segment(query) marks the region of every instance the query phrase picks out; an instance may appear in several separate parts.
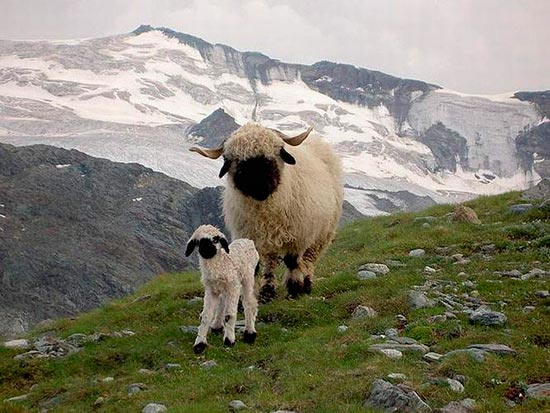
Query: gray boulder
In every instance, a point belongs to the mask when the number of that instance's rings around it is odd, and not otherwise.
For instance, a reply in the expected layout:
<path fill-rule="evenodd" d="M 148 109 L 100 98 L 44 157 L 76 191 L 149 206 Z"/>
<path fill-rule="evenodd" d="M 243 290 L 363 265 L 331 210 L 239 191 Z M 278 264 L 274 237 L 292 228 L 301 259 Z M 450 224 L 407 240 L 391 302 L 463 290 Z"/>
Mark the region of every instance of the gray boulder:
<path fill-rule="evenodd" d="M 404 386 L 394 385 L 382 379 L 376 379 L 372 386 L 368 397 L 365 402 L 365 406 L 372 408 L 381 410 L 385 412 L 416 413 L 421 413 L 432 412 L 432 409 L 420 398 L 416 392 Z"/>

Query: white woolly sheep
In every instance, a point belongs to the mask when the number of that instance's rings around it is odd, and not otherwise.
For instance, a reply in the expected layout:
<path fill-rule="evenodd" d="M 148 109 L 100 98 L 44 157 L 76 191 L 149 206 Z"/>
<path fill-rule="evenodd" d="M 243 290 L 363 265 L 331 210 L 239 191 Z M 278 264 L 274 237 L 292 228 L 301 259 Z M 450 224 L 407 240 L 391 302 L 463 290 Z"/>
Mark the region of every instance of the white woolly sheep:
<path fill-rule="evenodd" d="M 207 343 L 207 335 L 209 327 L 214 331 L 220 331 L 223 325 L 224 335 L 224 344 L 228 346 L 235 345 L 235 326 L 239 299 L 242 295 L 245 318 L 244 342 L 253 343 L 256 337 L 255 322 L 258 304 L 254 291 L 254 279 L 255 271 L 259 261 L 259 255 L 252 240 L 246 239 L 237 239 L 229 245 L 223 233 L 213 226 L 209 225 L 201 225 L 194 232 L 187 244 L 185 255 L 189 256 L 198 245 L 199 263 L 202 275 L 201 280 L 205 290 L 204 304 L 200 319 L 201 320 L 194 346 L 194 351 L 197 355 L 205 350 Z"/>
<path fill-rule="evenodd" d="M 341 161 L 330 145 L 318 137 L 313 137 L 304 142 L 313 128 L 293 137 L 289 137 L 278 131 L 250 123 L 243 126 L 229 136 L 221 146 L 215 149 L 195 147 L 190 149 L 210 159 L 216 159 L 223 155 L 224 161 L 219 176 L 229 175 L 223 197 L 223 211 L 226 224 L 234 238 L 245 237 L 253 240 L 260 254 L 264 270 L 264 283 L 260 292 L 260 300 L 265 303 L 275 297 L 274 272 L 282 257 L 287 268 L 285 279 L 287 291 L 291 298 L 311 291 L 315 263 L 326 248 L 333 240 L 342 210 L 343 196 L 342 171 Z"/>

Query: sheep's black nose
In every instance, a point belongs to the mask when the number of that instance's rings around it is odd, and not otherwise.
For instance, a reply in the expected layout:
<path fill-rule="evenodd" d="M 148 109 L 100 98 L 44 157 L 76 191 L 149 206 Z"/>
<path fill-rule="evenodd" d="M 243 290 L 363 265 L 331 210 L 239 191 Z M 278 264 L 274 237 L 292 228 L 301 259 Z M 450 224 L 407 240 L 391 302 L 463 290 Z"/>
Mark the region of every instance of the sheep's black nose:
<path fill-rule="evenodd" d="M 217 250 L 212 240 L 207 238 L 202 238 L 199 242 L 199 253 L 203 258 L 208 259 L 214 257 L 216 254 Z"/>

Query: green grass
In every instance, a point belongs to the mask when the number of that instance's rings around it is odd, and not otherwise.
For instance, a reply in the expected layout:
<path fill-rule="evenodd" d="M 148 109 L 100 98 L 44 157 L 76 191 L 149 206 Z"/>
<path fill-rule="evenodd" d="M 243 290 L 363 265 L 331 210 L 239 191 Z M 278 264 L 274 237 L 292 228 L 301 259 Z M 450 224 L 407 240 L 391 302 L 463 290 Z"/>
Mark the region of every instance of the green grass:
<path fill-rule="evenodd" d="M 252 347 L 239 340 L 233 349 L 223 348 L 220 336 L 209 336 L 210 346 L 204 355 L 196 357 L 191 349 L 195 336 L 180 332 L 179 325 L 197 325 L 202 303 L 188 303 L 191 297 L 203 295 L 198 273 L 162 275 L 152 280 L 133 296 L 115 301 L 73 320 L 58 320 L 52 328 L 57 336 L 66 337 L 74 333 L 112 332 L 129 328 L 137 335 L 86 344 L 81 351 L 63 359 L 15 361 L 16 351 L 0 348 L 0 412 L 40 411 L 43 407 L 52 412 L 138 412 L 149 402 L 163 402 L 171 412 L 227 412 L 229 400 L 240 399 L 257 413 L 285 409 L 301 412 L 366 412 L 363 403 L 372 381 L 393 372 L 406 373 L 409 383 L 432 408 L 439 408 L 451 401 L 468 397 L 478 400 L 478 412 L 508 412 L 503 396 L 510 387 L 550 380 L 550 300 L 537 298 L 534 291 L 549 288 L 547 280 L 537 278 L 521 281 L 498 277 L 493 271 L 519 269 L 525 272 L 535 267 L 550 270 L 550 218 L 537 210 L 523 216 L 508 213 L 508 206 L 519 202 L 519 193 L 511 193 L 500 196 L 481 198 L 466 204 L 476 210 L 483 225 L 450 224 L 445 217 L 453 206 L 440 205 L 418 214 L 400 214 L 352 223 L 340 231 L 336 240 L 318 266 L 313 295 L 296 300 L 285 300 L 281 289 L 277 300 L 259 308 L 258 340 Z M 456 295 L 472 290 L 462 286 L 464 280 L 474 281 L 481 297 L 497 310 L 501 301 L 509 322 L 502 329 L 470 325 L 467 316 L 430 325 L 427 317 L 445 312 L 443 307 L 411 311 L 407 304 L 407 292 L 414 285 L 422 285 L 426 279 L 422 272 L 425 264 L 437 268 L 436 279 L 455 282 Z M 434 364 L 423 363 L 419 355 L 407 354 L 400 360 L 391 360 L 368 351 L 372 335 L 396 326 L 396 314 L 404 314 L 410 323 L 400 334 L 415 338 L 440 353 L 478 343 L 498 343 L 510 345 L 520 353 L 515 357 L 487 356 L 485 363 L 477 363 L 463 354 Z M 399 259 L 407 267 L 394 267 L 388 276 L 361 282 L 355 276 L 358 267 L 365 262 L 384 262 L 388 259 Z M 431 383 L 430 378 L 450 377 L 460 373 L 467 377 L 464 394 L 455 394 L 446 386 Z M 436 248 L 444 245 L 472 259 L 469 264 L 457 266 L 452 261 L 436 255 Z M 515 412 L 550 412 L 550 402 L 528 400 L 511 410 Z M 380 315 L 374 319 L 352 320 L 350 314 L 358 304 L 374 307 Z M 127 384 L 144 382 L 148 389 L 132 396 L 127 395 Z M 441 217 L 427 228 L 413 218 L 427 215 Z M 481 247 L 490 243 L 496 246 L 491 260 L 482 259 Z M 29 392 L 29 400 L 8 404 L 1 400 Z M 408 257 L 408 250 L 421 247 L 428 253 L 422 258 Z M 219 365 L 207 371 L 199 366 L 204 360 L 215 360 Z M 165 363 L 180 363 L 182 370 L 165 371 Z M 523 314 L 522 307 L 533 304 L 537 306 L 533 313 Z M 150 293 L 151 299 L 133 303 L 134 298 Z M 152 375 L 138 375 L 140 368 L 154 370 Z M 94 401 L 100 396 L 106 399 L 100 407 L 94 407 Z M 336 332 L 339 324 L 350 326 L 345 333 Z M 105 383 L 101 379 L 114 376 L 114 381 Z M 44 331 L 33 331 L 30 336 L 41 335 Z M 469 276 L 457 276 L 461 270 Z"/>

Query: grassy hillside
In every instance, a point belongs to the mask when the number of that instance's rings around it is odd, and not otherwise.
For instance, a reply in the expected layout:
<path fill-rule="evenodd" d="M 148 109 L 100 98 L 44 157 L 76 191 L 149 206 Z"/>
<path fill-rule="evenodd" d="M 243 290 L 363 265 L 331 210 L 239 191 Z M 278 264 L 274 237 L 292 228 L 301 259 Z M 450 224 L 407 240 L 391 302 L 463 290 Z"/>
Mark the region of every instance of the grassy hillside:
<path fill-rule="evenodd" d="M 108 337 L 84 344 L 80 351 L 62 358 L 13 360 L 22 351 L 0 348 L 0 411 L 19 412 L 46 410 L 50 412 L 140 412 L 150 401 L 164 404 L 170 412 L 226 412 L 230 400 L 241 399 L 251 411 L 264 412 L 286 409 L 298 412 L 371 412 L 363 404 L 373 381 L 394 372 L 406 374 L 406 382 L 435 410 L 454 400 L 476 399 L 478 412 L 550 412 L 550 400 L 523 399 L 520 394 L 529 383 L 550 381 L 550 298 L 539 298 L 534 292 L 549 289 L 550 279 L 543 276 L 522 280 L 499 275 L 495 271 L 519 270 L 523 275 L 535 267 L 550 272 L 550 222 L 544 213 L 511 214 L 508 207 L 520 201 L 517 192 L 501 196 L 482 198 L 467 204 L 476 211 L 483 224 L 450 223 L 446 215 L 453 210 L 451 206 L 438 206 L 418 214 L 401 214 L 365 220 L 346 226 L 319 265 L 313 295 L 296 300 L 279 299 L 259 309 L 258 341 L 252 346 L 244 344 L 239 336 L 235 348 L 223 348 L 221 336 L 209 336 L 210 346 L 204 355 L 194 356 L 192 349 L 195 334 L 182 332 L 180 326 L 196 325 L 203 304 L 192 297 L 203 295 L 198 273 L 161 275 L 153 280 L 134 295 L 72 320 L 61 320 L 30 335 L 35 338 L 47 332 L 63 339 L 75 333 L 89 334 L 131 330 L 134 336 Z M 412 338 L 441 354 L 477 343 L 505 344 L 518 351 L 516 356 L 486 355 L 484 362 L 477 362 L 467 354 L 457 354 L 429 364 L 418 353 L 406 353 L 397 361 L 368 349 L 371 344 L 384 340 L 371 338 L 395 326 L 401 335 Z M 438 303 L 435 307 L 412 310 L 408 303 L 408 292 L 415 286 L 430 285 L 427 295 L 435 299 L 437 291 L 454 295 L 463 302 L 485 301 L 492 309 L 507 314 L 506 325 L 489 327 L 470 324 L 468 314 L 457 312 L 457 318 L 431 323 L 429 317 L 450 311 Z M 359 265 L 369 262 L 384 263 L 388 260 L 399 260 L 405 266 L 391 266 L 389 274 L 368 280 L 359 280 L 356 275 Z M 377 317 L 354 319 L 351 314 L 357 305 L 366 305 L 378 311 Z M 442 379 L 464 375 L 464 393 L 455 393 Z M 143 390 L 129 396 L 128 384 L 144 383 Z M 422 247 L 427 253 L 422 257 L 408 257 L 409 250 Z M 450 256 L 458 252 L 471 261 L 457 264 Z M 10 403 L 2 400 L 27 393 L 28 399 Z M 200 365 L 207 360 L 215 360 L 218 365 L 208 369 Z M 505 402 L 505 394 L 518 402 L 512 409 Z M 426 224 L 414 217 L 436 216 Z M 404 325 L 395 320 L 399 313 L 409 321 Z M 424 274 L 425 265 L 436 269 L 435 274 Z M 180 364 L 180 368 L 166 368 L 167 362 Z M 350 327 L 344 332 L 337 330 L 341 324 Z"/>

